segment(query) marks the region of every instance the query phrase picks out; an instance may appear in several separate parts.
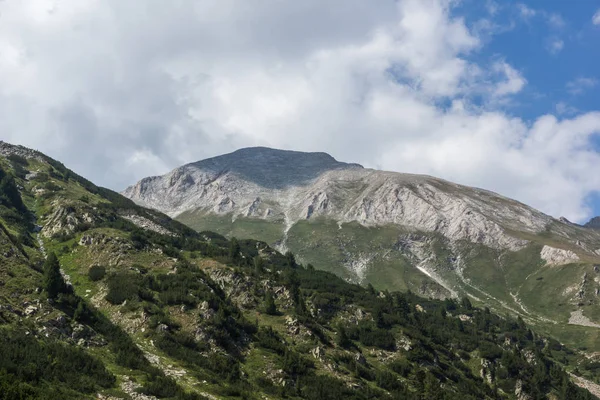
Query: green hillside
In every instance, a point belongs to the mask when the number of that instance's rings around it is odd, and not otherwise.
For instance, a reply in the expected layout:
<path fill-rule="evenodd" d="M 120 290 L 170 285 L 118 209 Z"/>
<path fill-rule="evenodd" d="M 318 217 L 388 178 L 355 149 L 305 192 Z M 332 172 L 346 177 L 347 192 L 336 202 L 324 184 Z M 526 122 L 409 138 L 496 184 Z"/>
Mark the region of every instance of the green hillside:
<path fill-rule="evenodd" d="M 155 211 L 144 209 L 113 192 L 98 187 L 40 153 L 17 147 L 0 159 L 0 355 L 0 399 L 135 399 L 139 398 L 192 399 L 212 398 L 288 399 L 592 399 L 591 393 L 578 388 L 567 371 L 593 382 L 599 380 L 598 362 L 548 336 L 530 329 L 524 319 L 495 314 L 488 308 L 475 308 L 467 297 L 457 300 L 426 299 L 415 294 L 423 284 L 442 291 L 409 267 L 408 258 L 382 263 L 382 270 L 405 270 L 408 291 L 394 292 L 350 283 L 333 274 L 331 241 L 323 240 L 313 266 L 305 262 L 308 253 L 281 254 L 262 241 L 228 239 L 217 233 L 195 231 Z M 387 229 L 366 233 L 351 225 L 339 234 L 373 247 L 391 235 Z M 522 282 L 524 291 L 545 291 L 542 282 L 557 284 L 553 275 L 545 272 L 542 280 Z M 302 234 L 313 227 L 298 225 L 289 232 L 288 244 L 292 249 L 295 230 Z M 432 246 L 436 247 L 442 269 L 445 248 L 433 238 Z M 496 279 L 482 273 L 474 284 Z M 332 233 L 332 226 L 318 229 Z"/>
<path fill-rule="evenodd" d="M 410 232 L 399 226 L 366 227 L 354 222 L 341 224 L 324 218 L 302 221 L 295 224 L 284 234 L 284 224 L 258 219 L 239 217 L 232 221 L 230 216 L 191 212 L 185 212 L 176 219 L 199 231 L 210 229 L 229 237 L 250 237 L 265 241 L 273 247 L 293 251 L 302 262 L 333 273 L 349 281 L 364 284 L 371 284 L 379 290 L 409 290 L 422 296 L 439 298 L 468 296 L 474 303 L 489 307 L 497 313 L 519 316 L 543 332 L 557 336 L 562 342 L 571 346 L 593 350 L 600 349 L 600 332 L 597 328 L 568 324 L 572 314 L 580 313 L 592 321 L 600 321 L 600 300 L 597 293 L 600 288 L 600 262 L 595 259 L 583 259 L 577 263 L 565 265 L 547 265 L 539 256 L 544 245 L 564 245 L 564 240 L 551 233 L 525 237 L 532 243 L 517 252 L 496 250 L 483 245 L 466 242 L 451 243 L 439 234 Z M 411 252 L 410 243 L 417 240 L 427 245 L 419 249 L 427 258 L 427 268 L 436 272 L 435 279 L 417 268 L 420 261 Z"/>

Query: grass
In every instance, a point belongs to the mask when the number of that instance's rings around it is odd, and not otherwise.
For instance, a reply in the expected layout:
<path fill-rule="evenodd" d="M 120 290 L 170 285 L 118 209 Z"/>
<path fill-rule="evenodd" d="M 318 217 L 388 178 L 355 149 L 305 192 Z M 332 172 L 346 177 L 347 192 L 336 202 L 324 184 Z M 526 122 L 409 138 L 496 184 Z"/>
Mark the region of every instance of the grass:
<path fill-rule="evenodd" d="M 520 292 L 523 302 L 537 312 L 542 315 L 562 323 L 567 323 L 571 311 L 575 310 L 576 306 L 570 302 L 576 293 L 567 291 L 571 287 L 577 287 L 587 267 L 586 265 L 574 264 L 560 266 L 547 266 L 542 268 L 532 275 L 524 282 Z"/>
<path fill-rule="evenodd" d="M 236 237 L 240 239 L 244 239 L 251 238 L 261 240 L 272 245 L 282 239 L 284 231 L 284 226 L 283 221 L 271 221 L 255 218 L 238 217 L 232 222 L 232 215 L 223 215 L 209 214 L 193 211 L 188 211 L 176 217 L 176 220 L 186 224 L 197 231 L 212 231 L 230 237 Z"/>
<path fill-rule="evenodd" d="M 549 231 L 546 235 L 525 235 L 532 244 L 516 252 L 501 252 L 482 245 L 461 242 L 451 250 L 443 237 L 435 234 L 421 233 L 422 239 L 428 242 L 429 254 L 435 254 L 433 265 L 436 272 L 459 296 L 470 293 L 483 300 L 482 305 L 487 305 L 499 312 L 516 312 L 526 315 L 510 294 L 516 295 L 528 310 L 543 317 L 566 322 L 573 309 L 561 294 L 567 286 L 575 284 L 581 278 L 582 272 L 575 273 L 576 269 L 555 269 L 545 276 L 539 272 L 544 270 L 544 264 L 539 255 L 544 244 L 557 246 L 561 239 Z M 341 224 L 325 218 L 298 221 L 290 228 L 285 246 L 296 254 L 298 260 L 305 264 L 311 263 L 318 269 L 329 271 L 349 281 L 370 283 L 380 290 L 411 290 L 418 293 L 444 293 L 437 283 L 414 267 L 412 263 L 398 248 L 398 239 L 408 232 L 397 226 L 366 227 L 355 222 Z M 233 223 L 230 216 L 222 216 L 187 213 L 178 218 L 198 229 L 211 229 L 227 235 L 242 238 L 250 237 L 276 244 L 282 239 L 283 223 L 239 217 Z M 450 260 L 458 255 L 462 255 L 465 267 L 463 272 L 470 284 L 484 291 L 486 295 L 462 283 L 458 278 L 454 265 Z M 347 267 L 360 259 L 366 264 L 363 276 Z M 592 306 L 589 314 L 600 319 L 600 308 Z"/>

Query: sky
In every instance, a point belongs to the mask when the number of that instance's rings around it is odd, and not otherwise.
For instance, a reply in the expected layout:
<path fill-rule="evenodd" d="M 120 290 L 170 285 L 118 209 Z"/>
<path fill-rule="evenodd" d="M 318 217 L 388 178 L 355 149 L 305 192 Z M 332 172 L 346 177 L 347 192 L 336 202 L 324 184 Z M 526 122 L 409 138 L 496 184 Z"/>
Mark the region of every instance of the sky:
<path fill-rule="evenodd" d="M 495 191 L 529 204 L 553 216 L 583 222 L 600 212 L 600 0 L 527 0 L 523 1 L 451 0 L 0 0 L 0 139 L 38 149 L 98 184 L 120 191 L 145 176 L 163 174 L 180 165 L 250 146 L 265 146 L 303 151 L 325 151 L 340 160 L 380 169 L 430 175 Z"/>

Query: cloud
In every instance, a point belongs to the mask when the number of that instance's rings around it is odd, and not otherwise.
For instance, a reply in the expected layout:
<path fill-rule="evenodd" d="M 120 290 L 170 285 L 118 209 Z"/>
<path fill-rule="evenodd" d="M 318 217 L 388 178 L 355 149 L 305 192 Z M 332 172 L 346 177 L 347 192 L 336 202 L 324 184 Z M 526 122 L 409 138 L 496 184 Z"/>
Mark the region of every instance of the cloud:
<path fill-rule="evenodd" d="M 524 18 L 524 19 L 528 19 L 537 15 L 537 11 L 533 9 L 522 3 L 518 3 L 520 4 L 517 4 L 517 8 L 520 14 L 520 16 Z"/>
<path fill-rule="evenodd" d="M 516 9 L 519 15 L 523 20 L 527 22 L 537 16 L 541 16 L 549 27 L 555 30 L 560 30 L 566 26 L 566 22 L 563 17 L 559 14 L 550 12 L 543 10 L 538 10 L 531 8 L 526 5 L 522 3 L 516 3 Z"/>
<path fill-rule="evenodd" d="M 501 7 L 500 6 L 496 1 L 492 0 L 486 0 L 485 5 L 485 7 L 488 13 L 492 15 L 493 15 L 497 14 Z"/>
<path fill-rule="evenodd" d="M 553 28 L 558 29 L 565 27 L 566 23 L 562 16 L 558 14 L 554 13 L 544 13 L 548 24 Z"/>
<path fill-rule="evenodd" d="M 600 25 L 600 8 L 599 11 L 598 9 L 594 15 L 593 14 L 592 21 L 595 26 L 596 25 Z"/>
<path fill-rule="evenodd" d="M 556 113 L 559 115 L 567 115 L 572 116 L 578 113 L 579 111 L 578 109 L 564 102 L 558 102 L 555 106 Z"/>
<path fill-rule="evenodd" d="M 259 145 L 310 151 L 327 151 L 339 159 L 398 171 L 430 174 L 462 183 L 487 188 L 524 201 L 549 213 L 579 221 L 591 214 L 585 199 L 600 188 L 600 176 L 594 173 L 600 158 L 591 145 L 600 133 L 599 113 L 540 115 L 528 121 L 510 115 L 504 107 L 528 89 L 526 75 L 499 55 L 487 58 L 480 33 L 454 12 L 454 0 L 346 0 L 342 8 L 337 0 L 283 2 L 232 0 L 144 1 L 141 13 L 141 0 L 61 0 L 0 1 L 0 129 L 5 139 L 43 150 L 100 184 L 120 190 L 143 176 L 163 173 L 176 166 L 246 146 Z"/>
<path fill-rule="evenodd" d="M 564 41 L 561 39 L 556 38 L 552 38 L 547 42 L 546 47 L 547 51 L 554 55 L 558 54 L 559 53 L 563 50 L 564 46 Z"/>
<path fill-rule="evenodd" d="M 593 78 L 585 77 L 580 77 L 576 79 L 567 83 L 566 86 L 567 91 L 572 95 L 579 95 L 584 93 L 584 92 L 593 88 L 599 83 L 597 79 Z"/>
<path fill-rule="evenodd" d="M 499 80 L 495 86 L 494 95 L 498 97 L 515 94 L 520 92 L 526 84 L 527 82 L 520 73 L 506 62 L 502 61 L 503 62 L 498 62 L 493 65 L 493 70 L 506 78 L 503 80 Z"/>

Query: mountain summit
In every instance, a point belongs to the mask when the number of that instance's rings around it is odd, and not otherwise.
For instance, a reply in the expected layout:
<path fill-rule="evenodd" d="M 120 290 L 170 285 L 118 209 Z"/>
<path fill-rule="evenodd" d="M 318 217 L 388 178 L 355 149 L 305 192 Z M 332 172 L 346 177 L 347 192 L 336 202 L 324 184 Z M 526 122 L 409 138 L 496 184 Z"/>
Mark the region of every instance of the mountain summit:
<path fill-rule="evenodd" d="M 600 216 L 598 216 L 591 219 L 591 220 L 584 225 L 586 228 L 596 229 L 600 229 Z"/>
<path fill-rule="evenodd" d="M 228 154 L 211 158 L 194 163 L 188 166 L 201 170 L 212 171 L 216 174 L 233 173 L 246 180 L 268 188 L 280 189 L 291 186 L 304 185 L 327 171 L 349 169 L 364 168 L 357 164 L 349 164 L 337 161 L 327 153 L 317 152 L 311 153 L 274 149 L 263 147 L 254 147 L 250 148 L 244 148 Z"/>
<path fill-rule="evenodd" d="M 218 215 L 230 215 L 233 220 L 239 217 L 257 218 L 272 221 L 284 221 L 288 228 L 299 221 L 327 217 L 339 223 L 357 222 L 366 226 L 400 225 L 420 231 L 441 233 L 452 240 L 466 240 L 496 248 L 516 250 L 527 245 L 527 240 L 511 231 L 533 234 L 544 231 L 548 225 L 556 224 L 562 234 L 566 236 L 575 232 L 574 226 L 552 218 L 523 204 L 488 191 L 459 185 L 427 176 L 397 173 L 366 169 L 359 165 L 339 162 L 326 153 L 305 153 L 256 147 L 242 149 L 232 153 L 189 164 L 174 170 L 165 176 L 147 178 L 125 190 L 123 194 L 140 204 L 155 208 L 175 217 L 188 212 L 203 212 Z"/>
<path fill-rule="evenodd" d="M 501 316 L 474 306 L 469 299 L 440 301 L 402 292 L 391 293 L 351 284 L 330 273 L 303 265 L 292 253 L 282 254 L 263 242 L 251 239 L 228 239 L 214 232 L 198 233 L 155 210 L 145 209 L 109 190 L 97 186 L 42 153 L 0 142 L 0 361 L 0 399 L 161 399 L 198 400 L 223 398 L 320 400 L 325 399 L 505 399 L 520 398 L 593 399 L 589 392 L 576 386 L 595 388 L 587 379 L 598 380 L 595 358 L 589 359 L 549 336 L 534 335 L 523 319 Z M 362 171 L 361 167 L 339 163 L 324 154 L 306 154 L 253 149 L 186 167 L 193 183 L 205 173 L 220 187 L 262 188 L 275 208 L 274 192 L 289 193 L 320 180 Z M 319 216 L 309 218 L 311 233 L 288 235 L 317 241 L 329 252 L 331 241 L 357 255 L 354 245 L 378 236 L 377 231 L 363 231 L 362 225 L 335 224 L 335 233 L 364 235 L 351 242 L 325 231 Z M 238 216 L 235 221 L 250 231 L 280 226 L 274 221 Z M 581 345 L 581 329 L 573 336 L 566 329 L 560 339 L 572 337 Z M 331 204 L 341 204 L 340 194 L 330 190 Z M 419 235 L 396 237 L 419 242 Z M 580 367 L 577 378 L 566 373 Z M 241 201 L 244 197 L 232 192 L 231 197 Z"/>
<path fill-rule="evenodd" d="M 138 204 L 159 210 L 198 230 L 212 230 L 228 236 L 259 238 L 284 252 L 291 249 L 303 262 L 312 263 L 354 282 L 371 283 L 379 288 L 411 290 L 420 294 L 436 297 L 470 296 L 493 306 L 545 322 L 568 317 L 576 310 L 565 305 L 582 304 L 582 299 L 596 303 L 595 293 L 600 293 L 600 279 L 590 279 L 600 263 L 600 232 L 553 218 L 524 204 L 489 191 L 456 184 L 434 177 L 368 169 L 356 164 L 341 163 L 325 153 L 306 153 L 260 148 L 250 148 L 179 167 L 164 176 L 145 178 L 122 193 Z M 553 302 L 563 306 L 563 316 L 542 316 L 534 309 L 541 305 L 538 297 L 546 292 Z"/>

